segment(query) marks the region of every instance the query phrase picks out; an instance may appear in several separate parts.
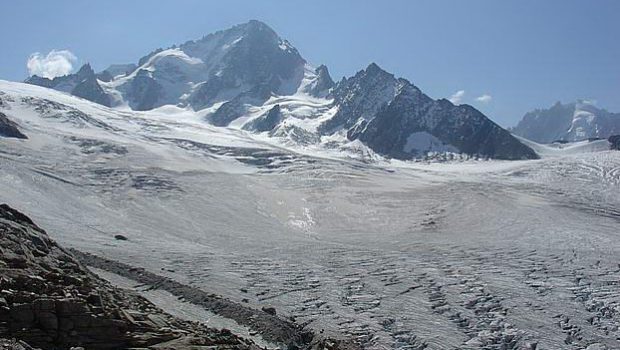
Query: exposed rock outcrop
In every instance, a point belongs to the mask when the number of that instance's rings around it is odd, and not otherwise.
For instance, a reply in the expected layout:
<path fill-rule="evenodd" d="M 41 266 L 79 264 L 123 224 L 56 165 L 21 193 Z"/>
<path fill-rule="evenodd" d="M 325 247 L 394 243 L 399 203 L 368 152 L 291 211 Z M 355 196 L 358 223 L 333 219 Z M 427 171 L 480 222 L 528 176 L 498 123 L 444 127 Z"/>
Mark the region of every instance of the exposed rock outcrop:
<path fill-rule="evenodd" d="M 5 137 L 23 139 L 27 139 L 27 136 L 22 133 L 19 129 L 17 124 L 11 120 L 4 114 L 0 112 L 0 137 Z"/>
<path fill-rule="evenodd" d="M 335 84 L 330 75 L 327 66 L 321 65 L 314 70 L 318 78 L 310 85 L 308 93 L 317 97 L 325 97 L 329 92 L 335 85 Z"/>
<path fill-rule="evenodd" d="M 264 132 L 273 130 L 278 124 L 282 118 L 280 107 L 279 105 L 276 105 L 264 115 L 262 115 L 246 124 L 243 127 L 244 130 L 259 132 Z"/>
<path fill-rule="evenodd" d="M 610 148 L 613 150 L 620 150 L 620 135 L 612 135 L 614 136 L 610 136 L 608 140 L 609 141 L 611 145 Z"/>

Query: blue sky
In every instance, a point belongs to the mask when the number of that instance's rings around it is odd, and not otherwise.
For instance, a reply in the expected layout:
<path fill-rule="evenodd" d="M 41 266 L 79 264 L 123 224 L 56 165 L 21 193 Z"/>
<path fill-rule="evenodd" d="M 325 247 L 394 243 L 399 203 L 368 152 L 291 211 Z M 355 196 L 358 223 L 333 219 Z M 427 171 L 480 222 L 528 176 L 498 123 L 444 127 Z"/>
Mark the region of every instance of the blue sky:
<path fill-rule="evenodd" d="M 97 71 L 111 64 L 134 62 L 153 49 L 183 42 L 252 19 L 262 20 L 291 42 L 310 63 L 327 65 L 335 80 L 351 75 L 374 61 L 385 69 L 414 83 L 433 98 L 449 97 L 462 90 L 462 103 L 471 103 L 504 127 L 514 125 L 526 111 L 539 107 L 547 107 L 559 100 L 565 102 L 581 98 L 596 100 L 599 106 L 620 113 L 620 0 L 513 0 L 353 1 L 152 1 L 57 1 L 0 0 L 0 30 L 4 47 L 0 60 L 0 79 L 23 80 L 28 74 L 25 61 L 35 52 L 46 54 L 51 50 L 70 50 L 77 58 L 78 65 L 89 61 Z M 475 99 L 488 94 L 485 102 Z"/>

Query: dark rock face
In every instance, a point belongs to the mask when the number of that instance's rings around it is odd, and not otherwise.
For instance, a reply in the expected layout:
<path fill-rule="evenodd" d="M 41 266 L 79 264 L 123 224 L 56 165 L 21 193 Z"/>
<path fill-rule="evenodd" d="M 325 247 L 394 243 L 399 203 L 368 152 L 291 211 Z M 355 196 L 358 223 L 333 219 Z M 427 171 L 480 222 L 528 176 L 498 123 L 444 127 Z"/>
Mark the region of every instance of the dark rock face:
<path fill-rule="evenodd" d="M 189 99 L 189 103 L 195 110 L 199 110 L 208 106 L 215 102 L 218 97 L 220 92 L 226 88 L 228 83 L 224 82 L 222 78 L 215 76 L 200 85 L 192 94 Z"/>
<path fill-rule="evenodd" d="M 248 107 L 255 105 L 261 105 L 270 98 L 272 94 L 270 86 L 264 85 L 258 85 L 251 90 L 240 94 L 231 100 L 223 104 L 218 109 L 215 113 L 208 117 L 208 121 L 215 126 L 227 126 L 234 120 L 246 114 Z"/>
<path fill-rule="evenodd" d="M 52 240 L 25 215 L 3 204 L 0 208 L 0 295 L 0 338 L 15 338 L 36 347 L 47 349 L 67 349 L 73 346 L 81 346 L 88 349 L 150 348 L 164 342 L 168 348 L 189 349 L 193 346 L 221 346 L 232 349 L 256 349 L 253 343 L 242 339 L 228 332 L 214 330 L 180 320 L 166 314 L 139 296 L 114 288 L 88 271 L 71 255 Z"/>
<path fill-rule="evenodd" d="M 330 75 L 328 69 L 325 65 L 321 65 L 316 68 L 315 72 L 318 77 L 316 81 L 308 92 L 312 95 L 318 97 L 325 97 L 329 92 L 335 85 L 335 84 Z"/>
<path fill-rule="evenodd" d="M 347 137 L 352 140 L 359 139 L 378 153 L 401 159 L 411 158 L 412 154 L 406 150 L 407 139 L 414 133 L 425 132 L 466 154 L 501 159 L 534 159 L 538 158 L 535 152 L 521 143 L 509 133 L 472 107 L 467 105 L 456 106 L 444 99 L 436 101 L 425 95 L 416 87 L 404 79 L 397 79 L 392 75 L 384 71 L 375 64 L 371 64 L 367 69 L 358 73 L 352 78 L 343 80 L 333 89 L 332 93 L 339 109 L 335 116 L 320 127 L 326 134 L 344 127 L 347 132 Z"/>
<path fill-rule="evenodd" d="M 549 109 L 539 109 L 526 113 L 516 127 L 512 129 L 513 133 L 539 143 L 550 143 L 558 140 L 570 142 L 585 140 L 593 138 L 607 138 L 612 135 L 620 133 L 620 114 L 616 113 L 611 113 L 603 109 L 597 107 L 586 101 L 581 100 L 573 103 L 563 104 L 558 102 Z"/>
<path fill-rule="evenodd" d="M 19 129 L 16 123 L 8 119 L 6 115 L 0 112 L 0 137 L 5 137 L 23 139 L 27 139 L 27 136 L 22 133 Z"/>
<path fill-rule="evenodd" d="M 273 130 L 280 122 L 282 118 L 280 107 L 279 105 L 275 105 L 268 113 L 259 117 L 244 125 L 242 129 L 246 130 L 258 132 L 264 132 Z"/>
<path fill-rule="evenodd" d="M 611 144 L 610 148 L 613 150 L 620 150 L 620 135 L 612 135 L 614 136 L 610 136 L 608 140 Z"/>
<path fill-rule="evenodd" d="M 112 74 L 109 72 L 104 70 L 103 72 L 97 73 L 96 78 L 101 81 L 106 82 L 110 82 L 113 78 Z"/>
<path fill-rule="evenodd" d="M 252 20 L 247 23 L 235 26 L 227 30 L 208 35 L 199 40 L 186 42 L 178 47 L 189 56 L 199 58 L 206 63 L 212 63 L 209 69 L 209 74 L 205 82 L 192 95 L 189 100 L 191 105 L 194 109 L 199 109 L 212 103 L 222 93 L 228 90 L 240 89 L 248 91 L 260 85 L 268 88 L 270 92 L 284 94 L 292 93 L 295 91 L 285 91 L 285 82 L 297 79 L 301 82 L 305 61 L 300 55 L 298 51 L 287 42 L 279 37 L 270 27 L 261 22 Z M 220 52 L 226 52 L 223 56 L 219 58 Z"/>
<path fill-rule="evenodd" d="M 379 68 L 376 64 L 371 63 L 368 68 L 357 73 L 354 77 L 341 80 L 333 90 L 331 95 L 334 99 L 334 103 L 338 105 L 339 109 L 335 116 L 322 125 L 320 129 L 322 133 L 330 133 L 335 129 L 341 127 L 348 129 L 356 123 L 366 121 L 372 118 L 378 111 L 382 107 L 388 103 L 393 97 L 399 82 L 390 74 Z"/>
<path fill-rule="evenodd" d="M 276 309 L 274 307 L 266 306 L 264 307 L 262 307 L 262 311 L 263 311 L 271 315 L 275 316 L 277 313 Z"/>
<path fill-rule="evenodd" d="M 107 106 L 111 106 L 111 99 L 109 95 L 107 95 L 97 81 L 97 77 L 89 64 L 84 64 L 77 73 L 51 79 L 35 76 L 29 77 L 25 82 L 27 83 L 70 93 L 73 95 Z"/>
<path fill-rule="evenodd" d="M 107 106 L 111 106 L 110 97 L 106 94 L 98 83 L 95 76 L 92 76 L 85 79 L 78 83 L 71 93 L 75 96 L 83 98 L 102 105 Z"/>
<path fill-rule="evenodd" d="M 153 79 L 147 71 L 140 70 L 130 84 L 127 93 L 126 92 L 128 100 L 132 101 L 132 108 L 135 110 L 142 111 L 152 109 L 156 104 L 163 91 L 163 87 Z"/>

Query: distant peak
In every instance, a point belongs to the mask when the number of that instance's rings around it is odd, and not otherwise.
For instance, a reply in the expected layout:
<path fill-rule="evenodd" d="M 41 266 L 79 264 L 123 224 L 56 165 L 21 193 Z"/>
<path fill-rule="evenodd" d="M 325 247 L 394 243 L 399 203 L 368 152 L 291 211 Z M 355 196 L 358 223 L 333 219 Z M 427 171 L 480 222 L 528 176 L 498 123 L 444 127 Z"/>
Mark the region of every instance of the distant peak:
<path fill-rule="evenodd" d="M 333 86 L 333 81 L 331 77 L 329 72 L 328 67 L 322 64 L 315 69 L 315 73 L 320 77 L 324 79 L 328 79 L 331 83 Z"/>
<path fill-rule="evenodd" d="M 381 68 L 374 62 L 371 62 L 366 69 L 367 72 L 386 72 Z"/>
<path fill-rule="evenodd" d="M 386 71 L 373 62 L 373 63 L 369 64 L 369 65 L 364 71 L 366 75 L 375 76 L 383 76 L 387 78 L 389 77 L 394 78 L 394 75 Z"/>
<path fill-rule="evenodd" d="M 267 24 L 259 20 L 251 19 L 253 20 L 249 20 L 245 25 L 250 27 L 259 28 L 267 28 L 271 29 Z"/>
<path fill-rule="evenodd" d="M 278 36 L 277 34 L 270 26 L 263 22 L 258 20 L 251 20 L 247 22 L 233 27 L 232 29 L 241 29 L 247 33 L 267 33 L 273 36 Z"/>
<path fill-rule="evenodd" d="M 328 72 L 328 67 L 326 65 L 322 64 L 318 66 L 315 71 L 318 73 L 321 72 Z"/>
<path fill-rule="evenodd" d="M 79 76 L 85 76 L 94 75 L 94 71 L 89 63 L 86 63 L 80 68 L 76 74 Z"/>

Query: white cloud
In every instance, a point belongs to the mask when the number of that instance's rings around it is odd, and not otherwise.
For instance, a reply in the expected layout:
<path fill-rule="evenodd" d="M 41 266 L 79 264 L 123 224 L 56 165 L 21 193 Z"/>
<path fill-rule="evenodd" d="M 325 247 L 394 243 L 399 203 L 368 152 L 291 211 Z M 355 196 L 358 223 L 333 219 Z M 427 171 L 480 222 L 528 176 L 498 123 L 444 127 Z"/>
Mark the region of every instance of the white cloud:
<path fill-rule="evenodd" d="M 460 104 L 465 94 L 465 90 L 460 90 L 456 92 L 451 96 L 450 96 L 448 100 L 452 103 L 456 105 Z"/>
<path fill-rule="evenodd" d="M 67 50 L 52 50 L 45 56 L 38 52 L 31 54 L 27 62 L 27 67 L 30 75 L 37 75 L 43 77 L 52 79 L 55 77 L 66 75 L 70 73 L 73 69 L 73 64 L 77 61 L 77 57 L 74 54 Z"/>
<path fill-rule="evenodd" d="M 476 101 L 481 103 L 486 104 L 490 103 L 492 100 L 492 96 L 488 94 L 484 94 L 476 98 Z"/>

